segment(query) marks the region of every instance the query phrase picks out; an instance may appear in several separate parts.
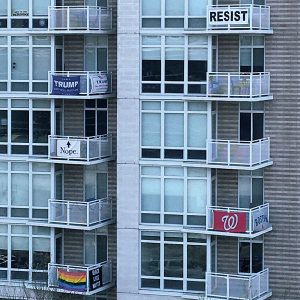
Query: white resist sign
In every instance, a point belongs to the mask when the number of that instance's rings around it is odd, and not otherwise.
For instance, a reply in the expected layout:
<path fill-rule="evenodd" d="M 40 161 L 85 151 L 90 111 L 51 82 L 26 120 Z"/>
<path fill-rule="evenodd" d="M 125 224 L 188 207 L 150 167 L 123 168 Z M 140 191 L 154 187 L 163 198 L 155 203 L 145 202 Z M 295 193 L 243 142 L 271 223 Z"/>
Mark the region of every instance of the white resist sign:
<path fill-rule="evenodd" d="M 208 11 L 209 17 L 209 25 L 247 25 L 249 21 L 249 10 L 246 8 L 225 8 L 223 9 L 211 9 Z"/>
<path fill-rule="evenodd" d="M 57 140 L 57 157 L 70 158 L 80 158 L 80 141 L 75 141 L 64 139 L 59 139 L 61 140 Z"/>

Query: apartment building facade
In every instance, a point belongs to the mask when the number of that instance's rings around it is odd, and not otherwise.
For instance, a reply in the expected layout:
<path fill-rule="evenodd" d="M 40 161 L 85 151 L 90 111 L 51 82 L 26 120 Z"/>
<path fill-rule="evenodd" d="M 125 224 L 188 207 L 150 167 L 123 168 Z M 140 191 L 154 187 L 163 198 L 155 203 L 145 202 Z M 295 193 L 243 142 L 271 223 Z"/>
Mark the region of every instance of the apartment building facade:
<path fill-rule="evenodd" d="M 298 111 L 297 107 L 299 63 L 298 56 L 299 44 L 297 36 L 300 7 L 298 1 L 248 0 L 184 0 L 118 0 L 118 181 L 117 185 L 118 235 L 117 251 L 118 255 L 117 294 L 119 300 L 185 299 L 299 299 L 298 230 L 299 219 L 297 205 L 299 197 L 297 145 Z"/>
<path fill-rule="evenodd" d="M 0 298 L 24 299 L 28 295 L 39 300 L 43 290 L 45 299 L 51 297 L 59 299 L 115 299 L 116 245 L 116 102 L 116 1 L 104 0 L 0 0 L 0 7 L 0 78 L 0 178 Z"/>

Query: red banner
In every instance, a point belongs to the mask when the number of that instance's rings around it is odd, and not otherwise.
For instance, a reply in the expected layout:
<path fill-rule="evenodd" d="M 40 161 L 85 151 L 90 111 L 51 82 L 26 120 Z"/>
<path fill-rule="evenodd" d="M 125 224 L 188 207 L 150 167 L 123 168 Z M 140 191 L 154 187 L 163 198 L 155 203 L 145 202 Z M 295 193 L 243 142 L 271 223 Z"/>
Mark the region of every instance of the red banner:
<path fill-rule="evenodd" d="M 230 212 L 217 210 L 213 210 L 213 230 L 234 233 L 242 233 L 246 232 L 247 228 L 247 213 L 245 212 Z"/>

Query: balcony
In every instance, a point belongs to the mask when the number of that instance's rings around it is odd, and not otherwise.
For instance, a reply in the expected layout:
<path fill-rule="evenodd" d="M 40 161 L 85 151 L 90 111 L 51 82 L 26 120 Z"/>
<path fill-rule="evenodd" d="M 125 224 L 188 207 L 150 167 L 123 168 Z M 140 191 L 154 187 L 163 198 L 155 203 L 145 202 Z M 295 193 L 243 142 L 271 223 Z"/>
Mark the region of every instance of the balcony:
<path fill-rule="evenodd" d="M 48 219 L 48 223 L 52 226 L 58 228 L 62 228 L 87 230 L 91 230 L 105 226 L 112 222 L 112 208 L 110 199 L 104 198 L 106 199 L 101 199 L 93 200 L 88 202 L 84 201 L 75 201 L 63 200 L 49 199 L 48 208 L 49 215 Z"/>
<path fill-rule="evenodd" d="M 270 270 L 266 269 L 262 271 L 248 276 L 237 275 L 233 275 L 217 273 L 206 273 L 206 295 L 208 299 L 224 299 L 231 300 L 235 299 L 244 300 L 261 300 L 269 298 L 272 294 L 269 288 L 269 271 Z"/>
<path fill-rule="evenodd" d="M 53 72 L 49 71 L 48 74 L 48 95 L 51 95 L 51 98 L 76 99 L 82 99 L 83 97 L 90 98 L 107 98 L 108 95 L 112 93 L 112 76 L 111 72 L 85 71 L 69 71 Z"/>
<path fill-rule="evenodd" d="M 251 209 L 231 208 L 227 207 L 219 207 L 215 206 L 207 207 L 206 230 L 211 232 L 214 235 L 239 237 L 254 238 L 260 235 L 272 230 L 271 224 L 269 222 L 269 204 L 265 204 Z"/>
<path fill-rule="evenodd" d="M 48 149 L 48 160 L 54 163 L 73 164 L 77 164 L 86 165 L 99 163 L 113 159 L 112 158 L 112 135 L 109 134 L 105 135 L 90 137 L 61 136 L 49 136 L 48 139 L 50 147 Z"/>
<path fill-rule="evenodd" d="M 253 101 L 272 100 L 273 98 L 270 92 L 270 73 L 234 73 L 218 72 L 216 73 L 207 73 L 207 97 L 212 100 L 225 101 Z"/>
<path fill-rule="evenodd" d="M 113 286 L 112 273 L 112 265 L 111 261 L 102 263 L 87 267 L 81 266 L 64 265 L 56 264 L 48 264 L 48 287 L 58 292 L 86 295 L 92 295 L 99 292 L 106 290 Z"/>
<path fill-rule="evenodd" d="M 207 31 L 216 34 L 218 33 L 223 34 L 239 34 L 248 33 L 269 34 L 273 33 L 270 24 L 270 6 L 254 5 L 242 5 L 216 5 L 208 6 L 207 13 Z"/>
<path fill-rule="evenodd" d="M 251 141 L 241 141 L 219 140 L 207 140 L 207 163 L 211 168 L 232 169 L 254 170 L 268 166 L 272 164 L 270 157 L 270 138 L 264 138 L 259 140 Z"/>
<path fill-rule="evenodd" d="M 103 8 L 95 6 L 53 6 L 48 8 L 48 18 L 49 22 L 48 27 L 48 31 L 59 34 L 75 33 L 75 34 L 88 32 L 89 33 L 94 33 L 98 34 L 102 31 L 106 33 L 112 30 L 112 10 L 108 8 Z"/>

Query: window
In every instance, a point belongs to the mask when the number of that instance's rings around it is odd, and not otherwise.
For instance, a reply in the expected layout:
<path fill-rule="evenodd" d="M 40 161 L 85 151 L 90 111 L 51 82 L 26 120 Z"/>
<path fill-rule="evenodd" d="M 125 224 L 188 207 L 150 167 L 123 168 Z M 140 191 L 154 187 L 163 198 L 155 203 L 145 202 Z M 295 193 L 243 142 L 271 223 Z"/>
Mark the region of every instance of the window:
<path fill-rule="evenodd" d="M 50 134 L 51 126 L 50 122 L 51 116 L 51 111 L 50 100 L 42 99 L 44 100 L 20 99 L 0 99 L 0 117 L 1 121 L 0 130 L 0 154 L 16 155 L 20 154 L 27 155 L 48 155 L 48 135 Z M 8 128 L 8 124 L 11 124 L 9 132 Z"/>
<path fill-rule="evenodd" d="M 100 36 L 96 37 L 92 36 L 88 36 L 86 37 L 85 38 L 85 70 L 88 71 L 107 71 L 108 57 L 108 40 L 107 36 Z"/>
<path fill-rule="evenodd" d="M 264 195 L 263 174 L 263 170 L 251 171 L 253 172 L 245 171 L 240 171 L 238 179 L 239 201 L 239 207 L 242 208 L 247 208 L 247 209 L 256 207 L 262 205 L 264 202 Z"/>
<path fill-rule="evenodd" d="M 264 42 L 265 44 L 264 36 L 240 36 L 240 72 L 264 72 L 264 65 L 265 67 L 264 60 Z"/>
<path fill-rule="evenodd" d="M 0 92 L 48 92 L 48 73 L 51 69 L 51 38 L 46 36 L 0 36 L 0 57 L 4 63 L 0 67 Z M 10 65 L 6 62 L 11 61 Z"/>
<path fill-rule="evenodd" d="M 48 219 L 48 201 L 51 197 L 51 166 L 46 163 L 34 163 L 8 162 L 2 162 L 0 165 L 0 217 L 17 218 L 42 219 Z"/>
<path fill-rule="evenodd" d="M 51 4 L 51 0 L 42 0 L 44 1 L 36 0 L 0 0 L 0 28 L 24 29 L 33 28 L 48 28 L 48 8 Z M 8 7 L 10 7 L 10 12 L 8 12 Z"/>
<path fill-rule="evenodd" d="M 239 273 L 257 273 L 263 270 L 263 240 L 258 238 L 251 240 L 242 240 L 244 239 L 239 240 Z"/>
<path fill-rule="evenodd" d="M 100 199 L 107 198 L 107 187 L 108 183 L 107 164 L 97 164 L 99 165 L 90 166 L 86 166 L 84 176 L 85 180 L 85 197 L 86 201 L 91 201 L 96 199 Z"/>
<path fill-rule="evenodd" d="M 106 229 L 101 228 L 103 229 L 99 229 L 92 231 L 88 231 L 84 233 L 84 237 L 85 255 L 84 257 L 85 261 L 85 265 L 93 265 L 99 263 L 106 262 L 107 260 L 107 246 L 108 248 L 107 239 L 107 233 Z"/>
<path fill-rule="evenodd" d="M 264 138 L 264 102 L 249 103 L 245 102 L 240 104 L 240 141 L 253 141 Z"/>
<path fill-rule="evenodd" d="M 200 226 L 205 226 L 206 220 L 207 188 L 207 170 L 198 168 L 166 167 L 149 167 L 143 166 L 141 169 L 141 223 L 183 225 Z"/>
<path fill-rule="evenodd" d="M 206 103 L 200 102 L 146 101 L 142 101 L 142 107 L 141 118 L 142 122 L 141 131 L 141 144 L 142 148 L 141 157 L 146 158 L 179 159 L 197 159 L 202 160 L 206 159 L 207 118 L 207 107 Z"/>
<path fill-rule="evenodd" d="M 88 6 L 92 6 L 107 7 L 107 0 L 85 0 L 85 5 Z"/>
<path fill-rule="evenodd" d="M 108 126 L 107 124 L 108 120 L 107 109 L 107 100 L 105 99 L 100 99 L 96 100 L 89 100 L 85 101 L 85 136 L 90 136 L 103 135 L 107 134 L 107 130 Z"/>
<path fill-rule="evenodd" d="M 141 288 L 152 289 L 170 290 L 191 291 L 205 291 L 206 256 L 206 237 L 199 234 L 191 234 L 172 232 L 141 231 Z"/>
<path fill-rule="evenodd" d="M 265 0 L 240 0 L 241 4 L 248 4 L 261 5 L 265 5 Z"/>
<path fill-rule="evenodd" d="M 207 0 L 151 0 L 153 1 L 146 0 L 142 0 L 142 28 L 161 28 L 174 29 L 176 28 L 195 29 L 195 28 L 204 30 L 206 27 L 206 10 L 208 2 Z"/>
<path fill-rule="evenodd" d="M 50 229 L 45 227 L 39 227 L 20 225 L 0 225 L 0 280 L 17 281 L 27 281 L 31 282 L 42 281 L 46 282 L 48 275 L 48 263 L 50 263 Z"/>
<path fill-rule="evenodd" d="M 195 94 L 206 94 L 206 78 L 208 55 L 208 37 L 204 36 L 195 35 L 193 36 L 142 36 L 142 93 Z"/>

